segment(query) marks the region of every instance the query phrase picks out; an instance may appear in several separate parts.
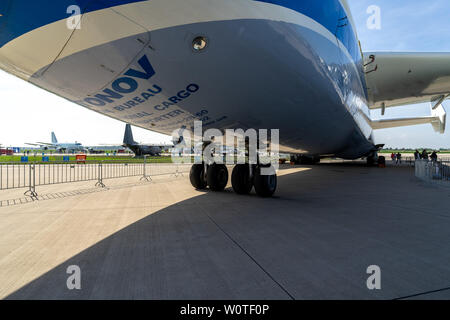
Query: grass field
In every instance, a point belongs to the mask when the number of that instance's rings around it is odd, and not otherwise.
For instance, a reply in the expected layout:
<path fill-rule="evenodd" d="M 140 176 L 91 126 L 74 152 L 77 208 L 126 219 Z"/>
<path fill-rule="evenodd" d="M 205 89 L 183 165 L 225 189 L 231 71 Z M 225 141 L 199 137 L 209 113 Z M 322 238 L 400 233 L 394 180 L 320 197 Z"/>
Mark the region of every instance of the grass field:
<path fill-rule="evenodd" d="M 141 157 L 137 158 L 127 156 L 107 156 L 87 155 L 87 162 L 109 162 L 132 163 L 143 163 L 145 159 Z M 172 160 L 170 156 L 162 156 L 160 157 L 147 157 L 146 160 L 147 163 L 172 163 Z M 11 156 L 2 155 L 0 158 L 0 163 L 21 163 L 21 156 L 15 155 Z M 28 162 L 30 163 L 34 162 L 39 163 L 44 163 L 42 160 L 42 156 L 28 156 Z M 63 156 L 48 156 L 50 162 L 63 162 Z M 76 162 L 76 156 L 69 156 L 69 162 Z"/>
<path fill-rule="evenodd" d="M 91 155 L 87 155 L 87 162 L 100 162 L 135 163 L 144 163 L 144 157 L 120 156 L 111 156 Z M 0 163 L 21 163 L 21 157 L 23 156 L 17 155 L 8 156 L 6 155 L 0 155 Z M 162 156 L 160 157 L 147 157 L 146 160 L 147 163 L 172 163 L 172 159 L 171 156 Z M 379 151 L 379 153 L 384 154 L 398 153 L 399 152 L 403 154 L 413 154 L 416 150 L 404 150 L 387 149 Z M 59 162 L 68 162 L 63 160 L 63 156 L 59 155 L 57 156 L 47 155 L 44 157 L 48 157 L 50 163 Z M 28 163 L 48 163 L 42 161 L 43 156 L 36 156 L 28 156 Z M 76 162 L 76 155 L 69 155 L 69 162 L 74 163 Z M 446 150 L 444 151 L 439 151 L 439 155 L 450 155 L 450 150 Z M 432 149 L 426 149 L 431 153 Z M 420 153 L 423 149 L 419 149 Z"/>
<path fill-rule="evenodd" d="M 415 151 L 415 149 L 405 149 L 401 150 L 395 149 L 385 149 L 378 152 L 381 153 L 386 154 L 397 153 L 399 152 L 403 154 L 403 153 L 408 154 L 413 154 Z M 441 150 L 443 151 L 438 151 L 439 154 L 450 154 L 450 150 Z M 429 153 L 436 150 L 429 148 L 427 149 Z M 422 152 L 423 148 L 421 148 L 420 147 L 419 152 Z"/>

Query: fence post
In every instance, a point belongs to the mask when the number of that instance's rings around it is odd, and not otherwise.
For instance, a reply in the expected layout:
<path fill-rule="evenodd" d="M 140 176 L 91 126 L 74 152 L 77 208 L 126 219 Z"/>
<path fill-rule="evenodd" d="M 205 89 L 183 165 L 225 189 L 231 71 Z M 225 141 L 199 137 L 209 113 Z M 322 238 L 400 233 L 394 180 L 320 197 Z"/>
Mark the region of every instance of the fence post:
<path fill-rule="evenodd" d="M 152 181 L 151 177 L 148 175 L 147 174 L 146 168 L 147 160 L 147 155 L 144 155 L 143 171 L 143 175 L 140 179 L 140 181 L 144 180 L 148 181 Z"/>
<path fill-rule="evenodd" d="M 179 169 L 179 165 L 177 162 L 176 166 L 176 170 L 175 177 L 178 178 L 178 176 L 182 175 L 182 173 L 180 173 Z"/>
<path fill-rule="evenodd" d="M 175 172 L 173 174 L 175 178 L 178 178 L 180 176 L 184 177 L 183 171 L 181 170 L 180 169 L 180 165 L 185 163 L 183 162 L 181 163 L 175 163 Z"/>
<path fill-rule="evenodd" d="M 96 184 L 94 185 L 97 187 L 105 188 L 106 187 L 104 183 L 103 182 L 103 177 L 102 162 L 99 162 L 98 169 L 98 180 Z"/>
<path fill-rule="evenodd" d="M 32 200 L 38 200 L 38 195 L 36 192 L 36 180 L 35 173 L 36 163 L 34 162 L 31 164 L 29 164 L 29 190 L 27 190 L 23 195 L 30 196 Z"/>

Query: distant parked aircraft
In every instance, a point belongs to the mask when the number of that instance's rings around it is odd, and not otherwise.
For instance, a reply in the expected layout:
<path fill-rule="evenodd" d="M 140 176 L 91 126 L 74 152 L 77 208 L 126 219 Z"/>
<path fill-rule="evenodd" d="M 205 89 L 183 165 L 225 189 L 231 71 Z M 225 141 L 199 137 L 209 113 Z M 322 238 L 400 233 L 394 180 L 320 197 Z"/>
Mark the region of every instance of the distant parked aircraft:
<path fill-rule="evenodd" d="M 71 152 L 82 151 L 86 151 L 86 150 L 82 145 L 82 144 L 78 142 L 70 143 L 59 143 L 54 132 L 51 132 L 51 143 L 40 142 L 32 143 L 26 143 L 27 145 L 38 146 L 43 148 L 46 150 L 53 148 L 57 151 L 60 152 Z"/>
<path fill-rule="evenodd" d="M 123 144 L 134 152 L 136 156 L 142 156 L 146 155 L 155 156 L 160 156 L 162 152 L 166 149 L 174 147 L 171 145 L 162 145 L 140 144 L 134 141 L 132 130 L 130 124 L 126 124 L 124 137 Z"/>

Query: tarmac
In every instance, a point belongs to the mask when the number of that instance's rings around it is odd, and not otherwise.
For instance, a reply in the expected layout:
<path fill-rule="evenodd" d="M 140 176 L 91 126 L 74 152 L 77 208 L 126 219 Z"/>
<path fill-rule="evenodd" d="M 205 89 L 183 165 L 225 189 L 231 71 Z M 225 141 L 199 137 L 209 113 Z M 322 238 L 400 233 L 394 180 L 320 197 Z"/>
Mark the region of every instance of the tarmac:
<path fill-rule="evenodd" d="M 278 188 L 275 198 L 261 199 L 255 195 L 241 196 L 234 194 L 231 189 L 219 193 L 193 190 L 186 175 L 179 177 L 162 177 L 151 182 L 138 182 L 139 178 L 111 180 L 107 189 L 93 188 L 92 183 L 56 185 L 40 190 L 44 198 L 39 201 L 0 207 L 0 299 L 289 299 L 450 299 L 450 189 L 428 185 L 415 178 L 413 167 L 370 168 L 356 164 L 322 164 L 317 166 L 285 166 L 279 171 Z M 69 290 L 67 268 L 74 265 L 81 269 L 81 289 Z M 369 290 L 367 268 L 374 265 L 381 269 L 381 289 Z"/>

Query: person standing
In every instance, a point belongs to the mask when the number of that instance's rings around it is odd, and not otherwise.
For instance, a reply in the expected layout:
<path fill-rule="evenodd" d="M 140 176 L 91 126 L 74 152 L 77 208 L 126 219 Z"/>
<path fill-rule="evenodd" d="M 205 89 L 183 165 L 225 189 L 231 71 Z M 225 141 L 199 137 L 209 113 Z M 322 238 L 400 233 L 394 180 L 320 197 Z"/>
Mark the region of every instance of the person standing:
<path fill-rule="evenodd" d="M 428 153 L 425 148 L 422 153 L 422 159 L 425 160 L 429 160 L 428 157 Z"/>
<path fill-rule="evenodd" d="M 433 162 L 437 162 L 438 158 L 436 151 L 433 151 L 433 152 L 430 157 Z"/>
<path fill-rule="evenodd" d="M 401 164 L 401 160 L 402 156 L 400 152 L 398 152 L 396 156 L 397 162 L 395 163 L 400 164 Z"/>
<path fill-rule="evenodd" d="M 391 154 L 391 158 L 392 162 L 394 162 L 396 157 L 395 153 L 392 152 Z"/>

